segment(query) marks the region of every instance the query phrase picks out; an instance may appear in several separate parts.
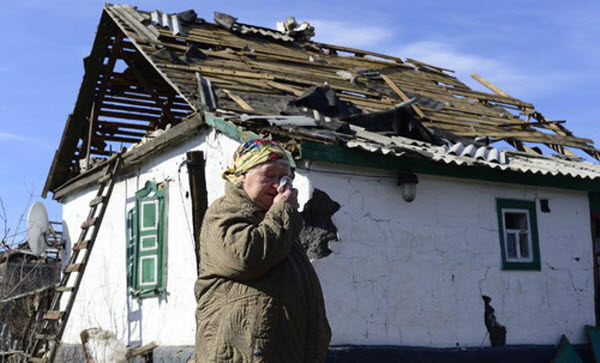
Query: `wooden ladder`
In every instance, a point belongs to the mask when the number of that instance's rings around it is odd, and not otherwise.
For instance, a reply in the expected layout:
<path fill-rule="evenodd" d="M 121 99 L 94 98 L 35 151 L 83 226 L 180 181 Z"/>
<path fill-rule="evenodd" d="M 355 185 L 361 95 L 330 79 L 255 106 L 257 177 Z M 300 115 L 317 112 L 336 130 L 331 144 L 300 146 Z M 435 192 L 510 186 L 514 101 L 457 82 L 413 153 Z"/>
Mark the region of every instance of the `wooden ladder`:
<path fill-rule="evenodd" d="M 121 153 L 116 153 L 109 160 L 104 173 L 98 180 L 99 188 L 96 195 L 89 204 L 90 208 L 88 217 L 81 226 L 81 232 L 77 241 L 72 248 L 72 253 L 60 282 L 56 287 L 49 310 L 45 314 L 42 322 L 35 331 L 28 350 L 28 361 L 42 363 L 54 361 L 59 346 L 77 295 L 84 273 L 87 264 L 112 192 L 117 174 L 122 162 Z M 64 310 L 60 310 L 60 302 L 65 293 L 69 294 L 67 303 Z M 46 347 L 43 358 L 37 358 L 42 353 L 42 347 Z M 73 284 L 69 285 L 71 280 L 75 280 Z"/>

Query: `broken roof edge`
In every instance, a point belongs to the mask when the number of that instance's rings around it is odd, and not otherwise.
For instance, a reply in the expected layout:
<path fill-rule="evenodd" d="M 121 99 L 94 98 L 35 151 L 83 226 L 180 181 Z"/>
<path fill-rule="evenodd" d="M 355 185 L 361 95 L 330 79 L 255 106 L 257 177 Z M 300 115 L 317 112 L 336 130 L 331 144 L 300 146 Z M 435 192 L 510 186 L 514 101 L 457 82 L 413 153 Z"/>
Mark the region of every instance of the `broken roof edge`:
<path fill-rule="evenodd" d="M 598 178 L 582 175 L 586 173 L 558 172 L 547 171 L 540 168 L 519 166 L 511 167 L 510 162 L 503 164 L 496 164 L 476 159 L 466 160 L 460 156 L 450 155 L 439 155 L 429 148 L 439 148 L 445 152 L 444 148 L 420 141 L 419 146 L 395 144 L 394 148 L 401 152 L 390 150 L 384 150 L 383 146 L 372 149 L 361 148 L 358 142 L 354 145 L 332 145 L 324 143 L 308 142 L 301 143 L 299 149 L 299 160 L 318 160 L 342 164 L 391 170 L 410 170 L 417 173 L 465 179 L 472 179 L 513 184 L 532 185 L 564 189 L 600 192 L 600 170 L 592 172 L 598 173 Z M 259 135 L 221 117 L 205 112 L 206 123 L 217 130 L 238 141 L 243 142 Z M 548 162 L 552 162 L 558 166 L 560 162 L 551 158 L 546 158 Z M 590 163 L 590 167 L 597 166 Z"/>
<path fill-rule="evenodd" d="M 592 192 L 600 192 L 600 183 L 597 179 L 568 174 L 557 174 L 511 169 L 505 166 L 493 168 L 483 162 L 458 162 L 451 160 L 437 159 L 430 153 L 425 150 L 419 152 L 418 147 L 404 147 L 396 144 L 398 151 L 362 148 L 357 145 L 332 145 L 324 143 L 305 142 L 300 144 L 298 156 L 300 160 L 307 160 L 329 162 L 339 164 L 387 170 L 409 170 L 413 172 L 437 176 L 505 183 L 526 185 Z M 123 156 L 123 164 L 120 174 L 128 172 L 148 158 L 194 136 L 205 126 L 209 127 L 239 142 L 264 136 L 210 112 L 195 113 L 154 139 L 142 144 L 137 144 L 126 151 Z M 108 162 L 104 161 L 98 164 L 93 168 L 69 180 L 54 191 L 53 198 L 61 202 L 70 194 L 95 183 L 100 177 Z M 426 147 L 425 142 L 418 142 L 422 147 Z"/>
<path fill-rule="evenodd" d="M 595 179 L 580 178 L 570 175 L 555 175 L 518 171 L 510 169 L 494 169 L 481 164 L 467 164 L 447 163 L 440 160 L 426 159 L 420 155 L 416 155 L 409 152 L 402 152 L 400 155 L 375 151 L 370 151 L 358 148 L 349 148 L 341 146 L 310 143 L 301 144 L 300 152 L 301 160 L 317 161 L 376 169 L 404 171 L 410 170 L 411 172 L 437 176 L 521 185 L 526 185 L 591 192 L 600 192 L 600 183 Z"/>
<path fill-rule="evenodd" d="M 50 167 L 42 193 L 43 198 L 47 198 L 47 193 L 58 186 L 54 176 L 64 174 L 65 164 L 71 160 L 66 160 L 66 154 L 74 153 L 77 145 L 69 145 L 69 139 L 79 136 L 78 128 L 83 126 L 83 122 L 77 122 L 78 118 L 83 116 L 82 109 L 86 109 L 90 108 L 93 97 L 94 87 L 90 87 L 97 80 L 102 64 L 102 58 L 99 53 L 105 41 L 105 37 L 113 29 L 110 27 L 116 25 L 114 21 L 107 22 L 110 18 L 107 13 L 103 10 L 100 20 L 92 48 L 88 57 L 84 58 L 84 70 L 82 80 L 72 113 L 68 117 L 61 138 Z M 88 108 L 85 104 L 90 104 Z"/>
<path fill-rule="evenodd" d="M 192 101 L 188 99 L 187 95 L 183 92 L 179 88 L 160 68 L 155 62 L 147 53 L 138 43 L 135 39 L 136 38 L 131 36 L 130 31 L 120 24 L 115 15 L 111 13 L 110 9 L 118 5 L 112 5 L 108 3 L 104 5 L 103 12 L 106 12 L 111 18 L 117 27 L 122 31 L 137 50 L 156 71 L 163 79 L 169 85 L 173 88 L 173 90 L 183 98 L 194 111 L 199 111 L 197 105 Z M 128 7 L 130 5 L 124 5 Z M 124 19 L 119 19 L 122 21 Z M 135 9 L 135 7 L 131 7 Z"/>
<path fill-rule="evenodd" d="M 136 144 L 128 149 L 123 155 L 123 162 L 119 174 L 122 175 L 138 165 L 145 159 L 169 148 L 173 145 L 186 140 L 196 135 L 207 124 L 204 120 L 203 115 L 199 113 L 194 113 L 178 124 L 167 130 L 162 134 L 153 139 L 141 144 Z M 101 171 L 105 169 L 108 164 L 108 159 L 97 164 L 89 170 L 70 179 L 65 183 L 56 188 L 53 192 L 53 199 L 62 202 L 70 194 L 76 191 L 91 185 L 97 181 L 102 175 Z"/>
<path fill-rule="evenodd" d="M 94 96 L 94 85 L 100 74 L 103 58 L 103 46 L 107 43 L 106 38 L 110 36 L 112 30 L 117 30 L 123 33 L 131 42 L 137 50 L 175 92 L 181 96 L 193 110 L 198 111 L 197 106 L 188 100 L 186 96 L 155 63 L 146 53 L 124 27 L 115 18 L 108 9 L 116 5 L 105 2 L 92 48 L 88 57 L 84 58 L 84 74 L 72 114 L 68 116 L 59 145 L 55 153 L 41 195 L 43 199 L 47 197 L 48 192 L 52 192 L 61 186 L 55 175 L 64 175 L 64 170 L 68 161 L 66 155 L 74 153 L 77 146 L 72 139 L 77 138 L 86 124 L 80 118 L 85 118 L 83 110 L 91 108 Z M 78 177 L 77 175 L 66 182 Z"/>

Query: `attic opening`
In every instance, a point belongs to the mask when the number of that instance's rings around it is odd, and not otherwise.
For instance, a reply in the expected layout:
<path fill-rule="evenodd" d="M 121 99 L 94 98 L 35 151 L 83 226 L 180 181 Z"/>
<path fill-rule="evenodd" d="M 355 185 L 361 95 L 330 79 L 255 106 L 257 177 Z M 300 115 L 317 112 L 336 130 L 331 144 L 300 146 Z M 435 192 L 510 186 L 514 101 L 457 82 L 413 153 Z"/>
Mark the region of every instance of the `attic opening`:
<path fill-rule="evenodd" d="M 147 60 L 132 41 L 109 18 L 101 23 L 92 53 L 85 61 L 85 75 L 74 113 L 70 117 L 71 128 L 64 142 L 64 154 L 63 165 L 56 165 L 57 169 L 62 169 L 61 180 L 54 180 L 52 185 L 47 186 L 50 190 L 107 158 L 124 147 L 128 148 L 134 144 L 153 137 L 157 130 L 166 129 L 178 123 L 193 110 L 188 104 L 158 72 Z"/>
<path fill-rule="evenodd" d="M 78 137 L 71 173 L 74 174 L 87 169 L 124 147 L 140 142 L 143 138 L 151 136 L 152 132 L 177 124 L 192 110 L 189 106 L 158 73 L 123 33 L 119 31 L 111 37 L 104 49 L 102 65 L 96 81 L 89 112 L 85 119 L 86 126 Z"/>

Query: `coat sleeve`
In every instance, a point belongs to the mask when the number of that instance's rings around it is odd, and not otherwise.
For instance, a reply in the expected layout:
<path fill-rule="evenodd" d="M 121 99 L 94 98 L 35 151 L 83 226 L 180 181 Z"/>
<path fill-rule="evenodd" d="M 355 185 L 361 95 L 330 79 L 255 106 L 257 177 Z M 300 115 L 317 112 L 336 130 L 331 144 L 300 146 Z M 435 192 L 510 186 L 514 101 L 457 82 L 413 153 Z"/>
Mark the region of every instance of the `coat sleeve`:
<path fill-rule="evenodd" d="M 212 261 L 213 273 L 225 277 L 236 280 L 251 280 L 259 278 L 271 268 L 287 257 L 300 232 L 303 224 L 301 214 L 287 203 L 281 202 L 274 204 L 267 212 L 263 220 L 257 224 L 241 213 L 230 212 L 214 213 L 205 221 L 209 234 L 209 241 L 204 241 L 207 252 Z"/>

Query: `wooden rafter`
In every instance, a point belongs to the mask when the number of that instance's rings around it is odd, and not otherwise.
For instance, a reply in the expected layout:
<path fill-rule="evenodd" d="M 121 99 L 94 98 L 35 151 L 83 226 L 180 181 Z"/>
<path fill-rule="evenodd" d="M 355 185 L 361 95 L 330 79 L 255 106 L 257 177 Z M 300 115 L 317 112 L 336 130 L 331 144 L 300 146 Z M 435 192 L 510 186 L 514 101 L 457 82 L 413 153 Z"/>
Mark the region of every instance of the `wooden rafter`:
<path fill-rule="evenodd" d="M 86 159 L 86 166 L 90 165 L 92 141 L 95 134 L 100 108 L 104 99 L 104 97 L 109 86 L 113 71 L 120 53 L 120 48 L 124 35 L 120 32 L 118 32 L 112 44 L 111 50 L 108 57 L 108 61 L 104 69 L 104 71 L 98 92 L 92 104 L 90 115 L 88 118 L 89 125 L 88 126 L 88 133 L 82 144 L 87 146 L 86 147 L 85 155 L 81 155 L 81 157 Z"/>
<path fill-rule="evenodd" d="M 166 103 L 161 100 L 159 95 L 154 89 L 148 82 L 145 77 L 141 72 L 129 54 L 125 55 L 123 52 L 124 57 L 123 58 L 126 63 L 133 73 L 138 81 L 142 86 L 145 91 L 148 92 L 151 97 L 154 101 L 157 106 L 162 109 L 163 113 L 162 122 L 165 123 L 168 119 L 168 123 L 173 121 L 173 116 L 168 108 Z"/>
<path fill-rule="evenodd" d="M 533 117 L 539 122 L 544 124 L 545 126 L 559 135 L 566 136 L 570 136 L 573 134 L 568 134 L 555 123 L 547 121 L 542 115 L 537 112 L 533 112 Z M 491 83 L 491 82 L 480 76 L 474 73 L 473 72 L 472 78 L 476 80 L 489 89 L 498 94 L 504 97 L 512 97 L 507 93 Z M 558 144 L 549 144 L 545 143 L 546 146 L 563 155 L 571 157 L 577 157 L 577 155 L 562 145 Z M 536 151 L 523 145 L 523 143 L 517 140 L 513 140 L 515 148 L 519 149 L 518 144 L 523 147 L 526 152 L 533 153 L 537 153 Z M 530 126 L 529 122 L 523 124 L 520 126 Z"/>

